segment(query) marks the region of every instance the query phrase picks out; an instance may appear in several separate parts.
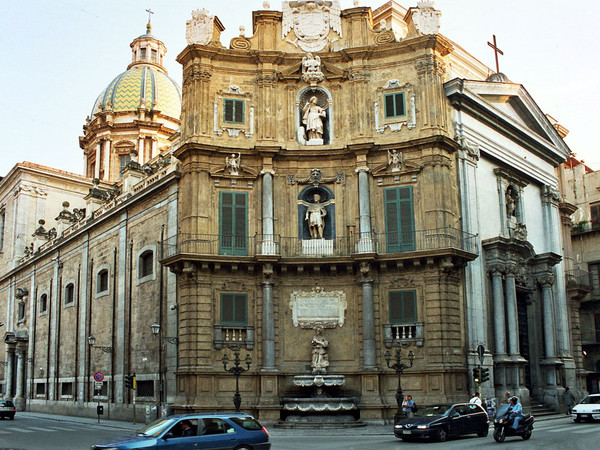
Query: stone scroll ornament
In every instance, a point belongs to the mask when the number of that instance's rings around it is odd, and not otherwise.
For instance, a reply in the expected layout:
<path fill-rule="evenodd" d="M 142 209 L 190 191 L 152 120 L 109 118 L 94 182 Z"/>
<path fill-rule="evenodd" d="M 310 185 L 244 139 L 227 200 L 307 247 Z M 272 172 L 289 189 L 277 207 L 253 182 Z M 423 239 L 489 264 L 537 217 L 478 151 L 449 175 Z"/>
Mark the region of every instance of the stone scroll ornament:
<path fill-rule="evenodd" d="M 203 45 L 207 45 L 211 41 L 213 32 L 214 16 L 209 15 L 209 13 L 206 9 L 192 10 L 192 18 L 186 22 L 186 40 L 188 45 L 198 44 Z"/>
<path fill-rule="evenodd" d="M 283 17 L 282 18 L 282 39 L 285 40 L 289 33 L 293 30 L 296 39 L 292 40 L 288 39 L 289 42 L 307 52 L 317 52 L 323 49 L 330 41 L 328 37 L 330 28 L 334 31 L 342 38 L 341 15 L 341 9 L 338 1 L 312 0 L 306 1 L 286 1 L 282 2 Z"/>

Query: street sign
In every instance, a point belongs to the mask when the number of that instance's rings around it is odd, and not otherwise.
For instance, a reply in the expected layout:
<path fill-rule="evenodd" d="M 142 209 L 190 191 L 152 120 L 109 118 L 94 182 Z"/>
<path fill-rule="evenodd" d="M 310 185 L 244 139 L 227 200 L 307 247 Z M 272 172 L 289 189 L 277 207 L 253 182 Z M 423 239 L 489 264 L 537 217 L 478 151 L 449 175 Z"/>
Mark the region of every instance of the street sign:
<path fill-rule="evenodd" d="M 97 390 L 102 390 L 103 386 L 103 382 L 95 382 L 94 385 L 94 389 Z"/>
<path fill-rule="evenodd" d="M 102 382 L 104 379 L 104 377 L 103 373 L 99 372 L 96 372 L 94 375 L 94 380 L 97 382 Z"/>

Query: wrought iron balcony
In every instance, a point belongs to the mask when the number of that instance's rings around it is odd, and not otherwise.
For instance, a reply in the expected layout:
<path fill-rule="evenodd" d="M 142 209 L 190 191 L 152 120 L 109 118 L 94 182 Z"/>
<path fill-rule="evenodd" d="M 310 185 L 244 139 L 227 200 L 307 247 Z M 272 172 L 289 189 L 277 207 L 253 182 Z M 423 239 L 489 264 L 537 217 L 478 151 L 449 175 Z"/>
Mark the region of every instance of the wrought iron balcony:
<path fill-rule="evenodd" d="M 284 237 L 277 235 L 240 236 L 205 234 L 180 234 L 166 240 L 163 259 L 167 259 L 179 255 L 202 256 L 206 257 L 219 256 L 249 257 L 274 255 L 283 258 L 308 258 L 347 257 L 357 254 L 371 253 L 381 255 L 389 255 L 402 253 L 454 249 L 474 254 L 478 254 L 478 236 L 450 227 L 404 233 L 360 233 L 329 239 L 301 239 L 297 237 Z"/>
<path fill-rule="evenodd" d="M 575 286 L 586 287 L 591 288 L 590 273 L 581 269 L 575 269 L 571 270 L 565 271 L 567 286 Z"/>

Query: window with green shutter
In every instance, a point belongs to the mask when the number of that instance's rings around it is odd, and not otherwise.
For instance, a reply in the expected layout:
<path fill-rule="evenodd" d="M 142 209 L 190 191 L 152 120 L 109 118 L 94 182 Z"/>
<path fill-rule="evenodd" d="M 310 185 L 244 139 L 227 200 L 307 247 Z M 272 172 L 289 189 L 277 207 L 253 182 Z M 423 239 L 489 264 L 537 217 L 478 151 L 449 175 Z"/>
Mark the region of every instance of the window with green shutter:
<path fill-rule="evenodd" d="M 247 256 L 247 194 L 238 192 L 220 192 L 220 225 L 219 248 L 219 253 L 227 255 Z"/>
<path fill-rule="evenodd" d="M 231 123 L 244 124 L 244 100 L 224 99 L 224 122 Z"/>
<path fill-rule="evenodd" d="M 231 293 L 223 293 L 221 296 L 221 310 L 220 314 L 221 320 L 221 325 L 247 325 L 247 294 Z"/>
<path fill-rule="evenodd" d="M 387 253 L 393 253 L 411 251 L 415 251 L 415 237 L 412 186 L 404 187 L 389 188 L 384 190 L 385 212 L 386 240 L 386 245 Z"/>
<path fill-rule="evenodd" d="M 416 290 L 401 290 L 397 291 L 389 291 L 389 300 L 390 322 L 392 324 L 398 324 L 413 323 L 417 322 L 417 315 Z"/>
<path fill-rule="evenodd" d="M 385 118 L 392 118 L 404 116 L 406 115 L 405 104 L 405 96 L 403 92 L 399 93 L 388 94 L 384 95 L 385 109 Z"/>

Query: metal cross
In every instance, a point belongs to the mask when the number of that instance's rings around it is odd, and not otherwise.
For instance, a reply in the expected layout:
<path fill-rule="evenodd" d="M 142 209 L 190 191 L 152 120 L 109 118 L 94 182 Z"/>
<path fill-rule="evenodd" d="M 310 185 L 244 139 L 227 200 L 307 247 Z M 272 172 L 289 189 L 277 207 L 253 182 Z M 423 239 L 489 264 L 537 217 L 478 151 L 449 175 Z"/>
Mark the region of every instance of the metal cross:
<path fill-rule="evenodd" d="M 151 22 L 151 15 L 155 13 L 150 9 L 146 9 L 146 13 L 147 11 L 149 15 L 149 19 L 148 22 Z"/>
<path fill-rule="evenodd" d="M 497 46 L 496 40 L 496 36 L 494 34 L 493 37 L 493 44 L 489 42 L 488 41 L 488 45 L 494 49 L 496 66 L 496 73 L 500 73 L 499 68 L 498 54 L 503 55 L 503 53 Z"/>

